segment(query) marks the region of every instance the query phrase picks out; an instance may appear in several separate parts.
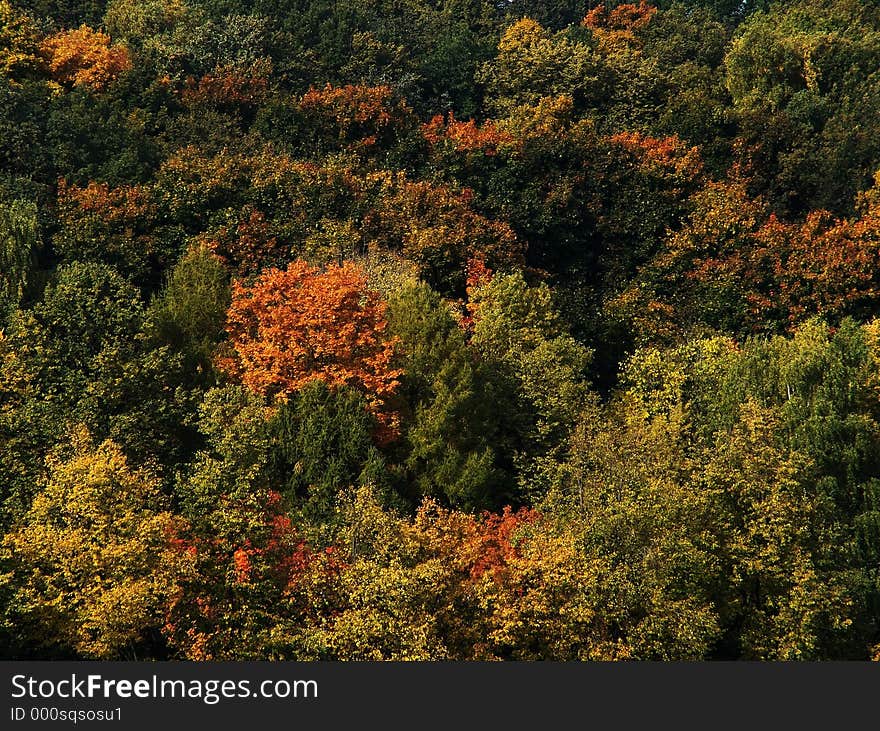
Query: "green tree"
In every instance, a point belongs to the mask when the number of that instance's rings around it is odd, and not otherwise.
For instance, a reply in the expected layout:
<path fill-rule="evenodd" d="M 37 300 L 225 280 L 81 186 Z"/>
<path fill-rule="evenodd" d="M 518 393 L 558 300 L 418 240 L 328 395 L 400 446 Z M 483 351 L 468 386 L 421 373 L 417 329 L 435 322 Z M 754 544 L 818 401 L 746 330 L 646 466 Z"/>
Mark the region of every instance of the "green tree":
<path fill-rule="evenodd" d="M 65 438 L 71 424 L 83 423 L 97 439 L 113 439 L 134 462 L 142 463 L 151 458 L 168 465 L 186 456 L 193 445 L 193 435 L 185 421 L 192 394 L 186 386 L 181 359 L 166 347 L 152 348 L 143 332 L 144 313 L 139 292 L 109 267 L 93 264 L 74 264 L 60 268 L 41 301 L 28 310 L 17 310 L 10 318 L 2 343 L 0 362 L 0 437 L 3 441 L 2 459 L 4 498 L 13 500 L 6 506 L 14 513 L 27 508 L 47 451 Z"/>
<path fill-rule="evenodd" d="M 854 597 L 836 552 L 833 510 L 805 454 L 777 446 L 775 415 L 747 401 L 741 408 L 740 418 L 731 433 L 721 435 L 700 479 L 701 487 L 707 491 L 716 515 L 720 585 L 715 601 L 725 632 L 717 651 L 743 659 L 805 660 L 836 655 L 842 643 L 845 648 L 855 612 Z"/>
<path fill-rule="evenodd" d="M 880 159 L 874 131 L 880 94 L 876 71 L 878 59 L 877 35 L 880 30 L 880 16 L 875 6 L 844 0 L 830 4 L 805 0 L 801 2 L 773 4 L 766 12 L 753 13 L 740 28 L 725 57 L 726 81 L 734 102 L 740 129 L 742 161 L 755 175 L 754 185 L 767 192 L 776 210 L 785 215 L 799 215 L 810 209 L 823 208 L 839 214 L 849 213 L 856 192 L 867 187 Z"/>
<path fill-rule="evenodd" d="M 146 2 L 133 0 L 109 0 L 103 19 L 105 28 L 111 37 L 129 47 L 133 46 L 142 48 L 147 45 L 162 33 L 170 30 L 186 16 L 188 8 L 186 4 L 180 0 L 150 0 Z"/>
<path fill-rule="evenodd" d="M 151 303 L 147 315 L 149 328 L 161 342 L 166 343 L 189 357 L 198 373 L 210 370 L 213 353 L 225 335 L 226 312 L 231 300 L 229 274 L 217 257 L 205 248 L 196 246 L 189 249 L 167 275 L 164 288 Z"/>
<path fill-rule="evenodd" d="M 36 262 L 35 258 L 40 244 L 40 234 L 36 207 L 32 202 L 17 200 L 0 206 L 0 307 L 15 307 L 20 303 L 26 292 L 31 281 Z"/>
<path fill-rule="evenodd" d="M 534 104 L 543 98 L 568 95 L 573 98 L 576 110 L 595 103 L 602 93 L 601 66 L 588 44 L 571 40 L 563 33 L 553 34 L 534 20 L 526 18 L 516 22 L 506 29 L 498 44 L 498 53 L 495 59 L 483 65 L 478 71 L 477 80 L 487 88 L 486 106 L 490 111 L 502 114 L 522 104 Z"/>
<path fill-rule="evenodd" d="M 378 425 L 363 396 L 353 389 L 346 387 L 331 389 L 316 380 L 281 404 L 268 426 L 273 443 L 270 459 L 270 467 L 280 490 L 289 500 L 295 514 L 311 525 L 319 526 L 328 523 L 332 517 L 339 491 L 352 486 L 370 484 L 379 487 L 387 487 L 384 460 L 373 442 Z"/>
<path fill-rule="evenodd" d="M 507 380 L 505 387 L 517 396 L 516 411 L 505 418 L 517 434 L 516 449 L 521 483 L 540 493 L 542 465 L 549 469 L 564 454 L 571 432 L 591 397 L 585 375 L 592 353 L 572 337 L 554 304 L 552 290 L 543 284 L 530 288 L 521 273 L 506 275 L 495 275 L 486 283 L 469 289 L 469 308 L 473 314 L 474 324 L 470 345 Z"/>
<path fill-rule="evenodd" d="M 0 69 L 6 77 L 16 80 L 36 75 L 41 65 L 38 52 L 40 32 L 32 17 L 18 10 L 8 1 L 4 0 L 0 5 Z"/>
<path fill-rule="evenodd" d="M 205 446 L 178 476 L 175 487 L 182 513 L 190 525 L 183 542 L 195 565 L 170 608 L 164 632 L 175 653 L 188 660 L 259 659 L 300 659 L 312 652 L 307 631 L 313 614 L 332 600 L 332 581 L 335 571 L 332 552 L 312 550 L 288 515 L 288 504 L 278 492 L 269 466 L 276 443 L 270 425 L 274 410 L 266 407 L 260 398 L 239 387 L 230 386 L 208 390 L 199 409 L 199 427 L 205 438 Z"/>
<path fill-rule="evenodd" d="M 106 5 L 106 0 L 22 0 L 21 6 L 36 16 L 50 19 L 62 27 L 79 27 L 82 23 L 94 27 L 100 24 Z"/>
<path fill-rule="evenodd" d="M 721 619 L 722 635 L 714 652 L 726 657 L 864 658 L 876 632 L 876 572 L 872 562 L 877 550 L 876 505 L 878 421 L 872 395 L 874 372 L 872 331 L 847 320 L 838 330 L 814 320 L 789 337 L 750 340 L 740 346 L 727 339 L 704 340 L 670 349 L 645 349 L 636 353 L 626 370 L 623 394 L 635 424 L 677 414 L 685 437 L 677 480 L 694 481 L 710 503 L 714 537 L 706 545 L 724 568 L 710 584 Z"/>
<path fill-rule="evenodd" d="M 455 506 L 470 509 L 496 506 L 511 495 L 510 472 L 510 454 L 505 454 L 503 408 L 507 395 L 499 391 L 487 369 L 473 358 L 466 344 L 464 334 L 455 321 L 449 307 L 424 283 L 401 290 L 389 299 L 389 329 L 399 340 L 398 352 L 404 372 L 400 396 L 406 406 L 403 423 L 405 452 L 401 457 L 405 478 L 414 488 L 411 500 L 417 501 L 426 496 L 441 498 Z"/>
<path fill-rule="evenodd" d="M 561 522 L 565 530 L 574 534 L 583 560 L 602 576 L 598 613 L 611 626 L 622 656 L 646 660 L 702 659 L 710 655 L 722 629 L 712 600 L 710 583 L 714 575 L 714 558 L 704 537 L 711 512 L 705 493 L 695 489 L 687 480 L 694 464 L 684 416 L 680 408 L 649 417 L 628 402 L 625 394 L 603 408 L 594 407 L 585 412 L 571 440 L 570 453 L 553 486 L 541 504 L 542 513 Z"/>

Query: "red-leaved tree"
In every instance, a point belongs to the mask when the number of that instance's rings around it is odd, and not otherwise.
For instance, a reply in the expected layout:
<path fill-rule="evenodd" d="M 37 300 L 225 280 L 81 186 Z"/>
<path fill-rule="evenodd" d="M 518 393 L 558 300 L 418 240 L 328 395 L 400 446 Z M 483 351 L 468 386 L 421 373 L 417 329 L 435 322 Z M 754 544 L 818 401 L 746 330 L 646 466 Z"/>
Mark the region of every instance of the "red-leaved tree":
<path fill-rule="evenodd" d="M 251 390 L 267 396 L 284 398 L 314 380 L 320 380 L 332 387 L 349 386 L 361 391 L 386 427 L 394 420 L 383 414 L 383 405 L 396 389 L 401 372 L 391 366 L 395 343 L 387 334 L 386 305 L 377 292 L 370 290 L 360 269 L 351 263 L 319 269 L 297 260 L 284 270 L 268 269 L 251 285 L 235 283 L 226 326 L 235 355 L 221 360 L 221 368 L 238 377 Z"/>

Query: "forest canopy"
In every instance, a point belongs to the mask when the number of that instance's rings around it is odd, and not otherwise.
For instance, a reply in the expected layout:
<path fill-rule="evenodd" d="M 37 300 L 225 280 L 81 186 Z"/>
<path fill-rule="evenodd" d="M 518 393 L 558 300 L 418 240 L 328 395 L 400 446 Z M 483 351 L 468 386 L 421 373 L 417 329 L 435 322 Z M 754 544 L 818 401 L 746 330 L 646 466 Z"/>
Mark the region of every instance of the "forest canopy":
<path fill-rule="evenodd" d="M 0 656 L 10 659 L 349 660 L 880 660 L 880 5 L 873 0 L 659 0 L 656 4 L 461 0 L 0 0 Z"/>

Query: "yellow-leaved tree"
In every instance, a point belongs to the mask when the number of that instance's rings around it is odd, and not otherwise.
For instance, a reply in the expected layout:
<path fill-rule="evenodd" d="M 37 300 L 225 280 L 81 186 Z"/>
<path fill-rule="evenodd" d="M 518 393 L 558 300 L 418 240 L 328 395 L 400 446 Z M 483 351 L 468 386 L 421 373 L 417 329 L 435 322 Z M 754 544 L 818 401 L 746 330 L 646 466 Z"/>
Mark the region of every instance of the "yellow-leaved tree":
<path fill-rule="evenodd" d="M 137 658 L 138 647 L 156 637 L 165 620 L 166 609 L 181 577 L 187 573 L 189 557 L 178 537 L 184 523 L 169 512 L 156 476 L 146 469 L 132 470 L 118 446 L 109 441 L 94 447 L 87 432 L 82 428 L 74 433 L 72 456 L 65 460 L 50 457 L 48 479 L 21 520 L 3 539 L 0 555 L 11 571 L 0 578 L 13 589 L 10 610 L 19 626 L 35 625 L 46 646 L 66 649 L 88 659 Z"/>
<path fill-rule="evenodd" d="M 46 38 L 41 45 L 40 50 L 54 79 L 60 83 L 87 87 L 100 92 L 132 66 L 131 59 L 126 47 L 119 45 L 111 45 L 110 36 L 84 25 L 77 29 L 60 32 Z"/>

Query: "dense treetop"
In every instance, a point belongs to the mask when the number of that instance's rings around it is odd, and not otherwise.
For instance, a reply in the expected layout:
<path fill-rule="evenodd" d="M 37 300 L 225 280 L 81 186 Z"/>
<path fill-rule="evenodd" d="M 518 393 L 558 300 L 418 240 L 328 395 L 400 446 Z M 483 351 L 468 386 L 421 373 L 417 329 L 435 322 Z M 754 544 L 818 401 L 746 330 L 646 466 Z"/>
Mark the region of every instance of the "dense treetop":
<path fill-rule="evenodd" d="M 0 655 L 24 658 L 287 659 L 879 659 L 880 653 L 880 8 L 873 0 L 611 2 L 442 0 L 0 0 Z"/>

